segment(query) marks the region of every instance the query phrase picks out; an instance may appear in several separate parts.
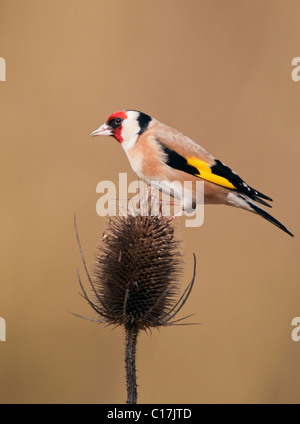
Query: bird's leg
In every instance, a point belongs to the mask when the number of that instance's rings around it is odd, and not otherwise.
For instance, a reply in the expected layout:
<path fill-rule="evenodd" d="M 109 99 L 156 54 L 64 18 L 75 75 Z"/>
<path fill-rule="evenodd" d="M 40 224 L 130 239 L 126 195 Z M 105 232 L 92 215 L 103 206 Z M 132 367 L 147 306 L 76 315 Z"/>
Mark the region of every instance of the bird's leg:
<path fill-rule="evenodd" d="M 173 201 L 168 201 L 156 198 L 157 202 L 158 200 L 159 208 L 159 214 L 160 216 L 164 216 L 163 209 L 163 205 L 170 206 L 181 206 L 181 202 L 172 200 Z M 178 214 L 172 215 L 172 217 L 176 216 L 182 213 L 180 211 Z"/>
<path fill-rule="evenodd" d="M 167 219 L 168 221 L 172 221 L 174 219 L 185 215 L 185 212 L 183 208 L 182 207 L 182 203 L 183 202 L 174 200 L 164 201 L 162 199 L 161 204 L 161 208 L 163 204 L 165 205 L 172 206 L 174 207 L 173 212 L 173 214 L 169 209 L 169 216 Z M 179 212 L 175 213 L 175 207 L 179 207 L 179 206 L 181 207 Z M 178 208 L 177 209 L 178 211 Z"/>
<path fill-rule="evenodd" d="M 148 216 L 151 216 L 152 203 L 151 190 L 151 186 L 149 186 L 148 189 L 147 197 L 148 201 Z"/>
<path fill-rule="evenodd" d="M 163 210 L 163 206 L 182 206 L 182 205 L 181 201 L 171 200 L 170 199 L 166 200 L 160 198 L 160 196 L 156 196 L 155 192 L 151 191 L 151 187 L 148 187 L 148 193 L 147 197 L 148 201 L 148 215 L 154 213 L 154 215 L 162 216 L 166 216 L 170 215 L 170 218 L 173 219 L 174 217 L 181 216 L 183 215 L 183 211 L 181 211 L 177 213 L 172 215 L 171 216 L 170 210 L 168 215 L 166 215 L 166 211 Z M 157 208 L 155 212 L 154 205 L 158 205 L 156 206 Z"/>
<path fill-rule="evenodd" d="M 173 201 L 168 201 L 160 200 L 158 201 L 162 204 L 174 206 L 177 206 L 181 205 L 181 202 L 177 201 L 179 202 Z"/>

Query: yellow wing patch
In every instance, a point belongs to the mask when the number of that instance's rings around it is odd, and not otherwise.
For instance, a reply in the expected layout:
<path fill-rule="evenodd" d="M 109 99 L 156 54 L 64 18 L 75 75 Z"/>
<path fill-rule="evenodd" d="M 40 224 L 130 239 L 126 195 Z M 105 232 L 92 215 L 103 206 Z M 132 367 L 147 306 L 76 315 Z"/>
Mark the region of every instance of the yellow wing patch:
<path fill-rule="evenodd" d="M 203 161 L 194 157 L 191 157 L 186 159 L 188 164 L 196 168 L 199 172 L 200 173 L 195 175 L 200 177 L 202 177 L 201 178 L 211 182 L 231 189 L 236 189 L 236 187 L 225 178 L 217 175 L 212 172 L 210 165 Z"/>

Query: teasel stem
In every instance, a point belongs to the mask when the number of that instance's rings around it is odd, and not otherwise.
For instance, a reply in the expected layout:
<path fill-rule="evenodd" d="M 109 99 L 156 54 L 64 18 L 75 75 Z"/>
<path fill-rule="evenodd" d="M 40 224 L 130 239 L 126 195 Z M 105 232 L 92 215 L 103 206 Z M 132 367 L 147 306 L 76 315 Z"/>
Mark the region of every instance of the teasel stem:
<path fill-rule="evenodd" d="M 126 381 L 127 385 L 127 404 L 137 404 L 137 393 L 136 370 L 136 348 L 137 344 L 138 330 L 136 326 L 128 324 L 125 329 L 126 333 L 125 354 Z"/>

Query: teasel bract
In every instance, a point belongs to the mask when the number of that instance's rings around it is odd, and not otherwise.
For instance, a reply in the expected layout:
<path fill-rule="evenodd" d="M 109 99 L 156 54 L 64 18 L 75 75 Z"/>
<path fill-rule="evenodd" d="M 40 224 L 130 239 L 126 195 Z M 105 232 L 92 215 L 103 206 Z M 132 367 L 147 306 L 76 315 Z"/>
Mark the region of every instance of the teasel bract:
<path fill-rule="evenodd" d="M 161 216 L 135 216 L 129 215 L 116 217 L 110 220 L 106 226 L 96 254 L 96 265 L 91 277 L 87 268 L 80 242 L 75 219 L 75 226 L 77 239 L 86 273 L 91 289 L 91 295 L 88 295 L 83 285 L 78 271 L 78 277 L 83 296 L 100 317 L 95 321 L 114 326 L 124 326 L 126 335 L 125 350 L 125 359 L 127 390 L 127 404 L 137 404 L 136 361 L 136 348 L 138 333 L 143 330 L 153 329 L 158 327 L 182 324 L 182 320 L 189 317 L 177 318 L 178 313 L 190 295 L 194 283 L 196 270 L 196 260 L 194 254 L 194 268 L 192 280 L 180 296 L 179 291 L 178 280 L 182 273 L 182 267 L 183 263 L 179 243 L 175 238 L 173 226 L 168 218 Z"/>

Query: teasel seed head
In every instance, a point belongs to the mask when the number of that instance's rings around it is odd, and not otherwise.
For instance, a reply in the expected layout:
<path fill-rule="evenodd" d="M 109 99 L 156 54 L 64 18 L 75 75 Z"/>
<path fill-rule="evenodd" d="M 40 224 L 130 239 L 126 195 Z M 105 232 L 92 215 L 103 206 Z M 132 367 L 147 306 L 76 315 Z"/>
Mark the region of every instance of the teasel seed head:
<path fill-rule="evenodd" d="M 179 246 L 174 234 L 174 229 L 169 220 L 162 216 L 133 216 L 129 215 L 110 219 L 105 229 L 96 254 L 96 263 L 92 278 L 88 272 L 81 249 L 77 228 L 76 233 L 85 267 L 92 290 L 92 296 L 88 296 L 79 278 L 84 297 L 100 316 L 100 321 L 114 326 L 125 325 L 132 325 L 139 329 L 145 329 L 173 324 L 177 322 L 174 318 L 185 302 L 194 282 L 195 272 L 192 281 L 179 299 L 178 279 L 182 273 L 182 257 Z"/>
<path fill-rule="evenodd" d="M 128 396 L 127 403 L 136 403 L 137 395 L 135 356 L 137 338 L 139 330 L 145 330 L 164 326 L 177 324 L 185 318 L 177 319 L 176 317 L 189 296 L 195 280 L 196 262 L 194 254 L 194 270 L 192 280 L 180 296 L 179 293 L 178 280 L 182 272 L 182 257 L 179 244 L 174 235 L 174 229 L 169 219 L 163 216 L 139 216 L 126 215 L 110 219 L 105 229 L 96 254 L 96 264 L 91 278 L 88 271 L 81 247 L 75 219 L 75 226 L 77 239 L 86 273 L 92 290 L 92 295 L 88 296 L 78 272 L 79 281 L 84 297 L 100 317 L 96 321 L 115 326 L 124 325 L 126 332 L 126 349 L 125 358 Z"/>

